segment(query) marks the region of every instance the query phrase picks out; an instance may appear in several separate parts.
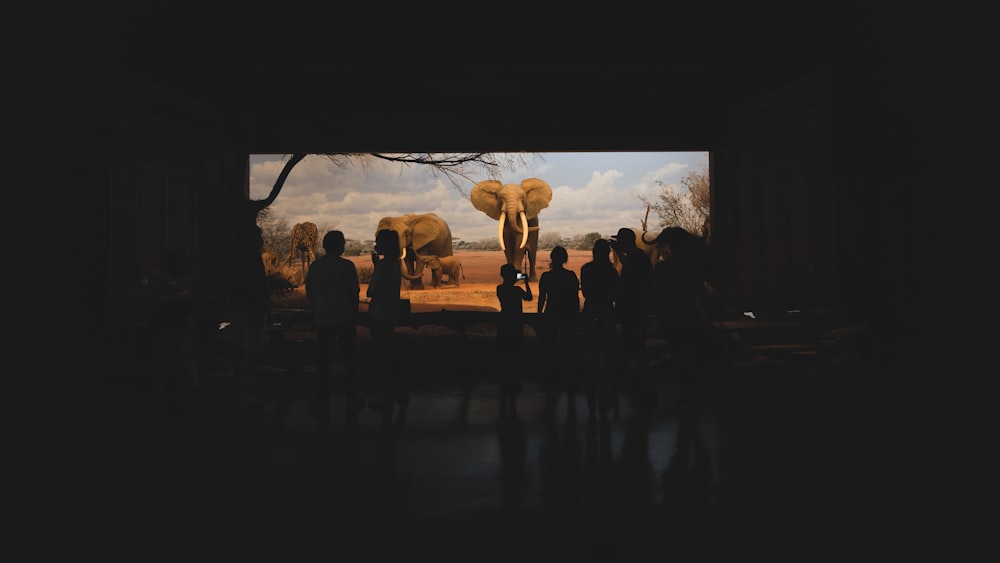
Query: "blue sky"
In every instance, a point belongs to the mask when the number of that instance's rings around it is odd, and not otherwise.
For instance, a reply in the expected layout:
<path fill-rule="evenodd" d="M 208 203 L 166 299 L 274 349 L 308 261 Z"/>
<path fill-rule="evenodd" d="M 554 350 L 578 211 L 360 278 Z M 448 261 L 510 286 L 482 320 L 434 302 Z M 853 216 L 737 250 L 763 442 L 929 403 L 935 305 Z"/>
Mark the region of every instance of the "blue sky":
<path fill-rule="evenodd" d="M 410 213 L 436 213 L 448 222 L 455 240 L 476 241 L 496 237 L 496 222 L 475 208 L 447 178 L 435 177 L 425 166 L 376 163 L 367 167 L 341 168 L 324 156 L 309 155 L 293 169 L 272 208 L 276 217 L 284 217 L 290 225 L 306 221 L 314 222 L 321 230 L 340 229 L 349 240 L 371 240 L 379 218 Z M 553 190 L 552 202 L 539 215 L 540 232 L 556 232 L 565 237 L 593 232 L 611 236 L 621 227 L 640 227 L 646 208 L 637 195 L 654 196 L 660 191 L 657 181 L 680 187 L 680 180 L 690 172 L 708 165 L 708 152 L 594 152 L 560 153 L 541 153 L 516 172 L 505 172 L 501 180 L 505 183 L 518 183 L 525 178 L 538 177 L 549 183 Z M 250 195 L 254 200 L 266 197 L 283 166 L 283 155 L 252 155 L 250 159 Z M 461 186 L 467 195 L 475 182 L 469 182 Z M 649 220 L 651 227 L 658 223 L 654 213 Z"/>

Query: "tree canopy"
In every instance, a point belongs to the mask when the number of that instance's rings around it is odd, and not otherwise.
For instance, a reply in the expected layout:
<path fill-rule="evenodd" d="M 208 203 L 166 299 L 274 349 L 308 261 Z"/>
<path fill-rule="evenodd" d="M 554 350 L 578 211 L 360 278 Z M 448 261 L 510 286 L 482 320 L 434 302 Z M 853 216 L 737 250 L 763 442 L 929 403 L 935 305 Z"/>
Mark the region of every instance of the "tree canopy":
<path fill-rule="evenodd" d="M 708 236 L 711 206 L 710 193 L 710 178 L 707 166 L 703 165 L 698 169 L 690 172 L 682 179 L 680 187 L 659 181 L 655 182 L 660 186 L 660 191 L 654 199 L 640 195 L 639 199 L 659 217 L 659 228 L 680 227 L 693 234 Z"/>

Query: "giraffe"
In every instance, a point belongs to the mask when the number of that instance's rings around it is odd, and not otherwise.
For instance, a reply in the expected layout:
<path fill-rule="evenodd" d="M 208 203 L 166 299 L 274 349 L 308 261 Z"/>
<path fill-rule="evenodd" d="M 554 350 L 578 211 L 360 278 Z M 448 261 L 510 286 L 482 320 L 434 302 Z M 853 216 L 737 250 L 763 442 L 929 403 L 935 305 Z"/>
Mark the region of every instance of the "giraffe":
<path fill-rule="evenodd" d="M 290 249 L 284 264 L 285 267 L 289 266 L 296 253 L 299 253 L 302 259 L 302 265 L 301 274 L 303 281 L 307 269 L 310 263 L 315 260 L 315 252 L 318 242 L 318 228 L 314 223 L 310 222 L 296 223 L 292 230 Z"/>

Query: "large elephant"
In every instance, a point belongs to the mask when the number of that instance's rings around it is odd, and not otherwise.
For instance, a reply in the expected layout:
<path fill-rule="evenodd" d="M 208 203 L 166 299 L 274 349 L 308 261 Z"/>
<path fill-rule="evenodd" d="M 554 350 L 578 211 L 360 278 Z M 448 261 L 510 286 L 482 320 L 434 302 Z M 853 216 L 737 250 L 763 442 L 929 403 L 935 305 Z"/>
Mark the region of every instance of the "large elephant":
<path fill-rule="evenodd" d="M 525 255 L 529 263 L 528 280 L 537 281 L 535 266 L 539 233 L 538 214 L 551 203 L 552 190 L 548 183 L 538 178 L 528 178 L 517 184 L 512 183 L 504 184 L 496 180 L 485 180 L 475 184 L 471 192 L 470 199 L 475 207 L 493 219 L 498 220 L 498 236 L 501 247 L 504 251 L 507 263 L 512 264 L 520 273 Z"/>
<path fill-rule="evenodd" d="M 395 230 L 399 235 L 401 260 L 405 263 L 401 269 L 402 276 L 409 281 L 411 289 L 423 289 L 422 275 L 417 273 L 417 265 L 420 261 L 418 257 L 427 255 L 440 257 L 453 255 L 452 234 L 448 223 L 433 212 L 423 214 L 407 214 L 395 217 L 383 217 L 379 222 L 375 232 L 385 229 Z M 440 279 L 440 271 L 435 271 L 431 266 L 435 279 Z"/>

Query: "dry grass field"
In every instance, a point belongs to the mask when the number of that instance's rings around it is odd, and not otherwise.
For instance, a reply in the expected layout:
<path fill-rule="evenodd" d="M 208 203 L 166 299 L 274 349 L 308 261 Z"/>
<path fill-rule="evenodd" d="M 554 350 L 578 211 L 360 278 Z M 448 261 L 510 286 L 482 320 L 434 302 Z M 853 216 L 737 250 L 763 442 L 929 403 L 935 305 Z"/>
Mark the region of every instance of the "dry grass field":
<path fill-rule="evenodd" d="M 458 286 L 450 282 L 444 284 L 439 288 L 430 288 L 431 276 L 429 269 L 424 272 L 424 290 L 409 290 L 405 281 L 400 294 L 405 298 L 410 298 L 413 311 L 461 310 L 465 309 L 500 311 L 495 292 L 496 285 L 501 281 L 499 271 L 505 261 L 502 251 L 456 251 L 455 255 L 462 264 L 464 278 L 458 280 Z M 305 299 L 304 286 L 300 285 L 289 295 L 274 298 L 275 307 L 294 308 L 306 308 L 308 304 Z M 568 268 L 579 274 L 580 267 L 591 259 L 590 250 L 569 250 Z M 549 268 L 549 250 L 539 251 L 535 274 L 539 276 Z M 370 256 L 349 257 L 359 268 L 371 265 Z M 536 302 L 525 304 L 525 312 L 534 312 Z M 361 297 L 364 302 L 367 285 L 361 284 Z M 537 295 L 537 281 L 532 283 L 532 289 Z"/>

